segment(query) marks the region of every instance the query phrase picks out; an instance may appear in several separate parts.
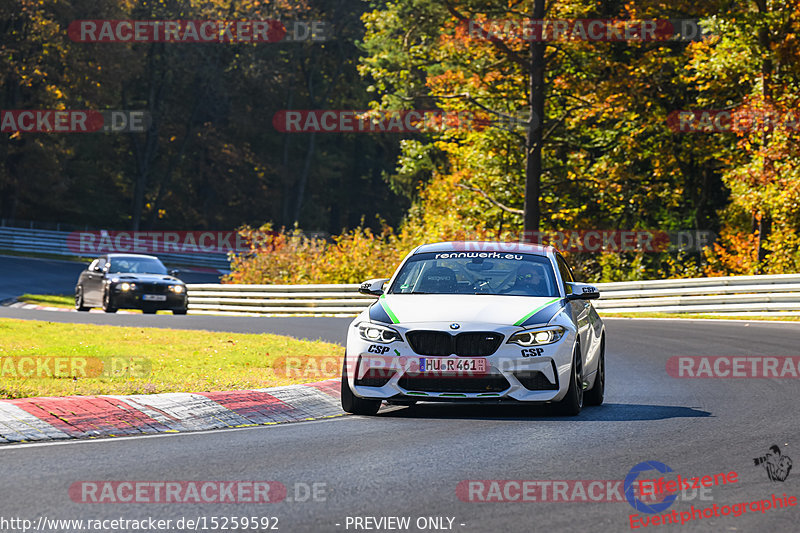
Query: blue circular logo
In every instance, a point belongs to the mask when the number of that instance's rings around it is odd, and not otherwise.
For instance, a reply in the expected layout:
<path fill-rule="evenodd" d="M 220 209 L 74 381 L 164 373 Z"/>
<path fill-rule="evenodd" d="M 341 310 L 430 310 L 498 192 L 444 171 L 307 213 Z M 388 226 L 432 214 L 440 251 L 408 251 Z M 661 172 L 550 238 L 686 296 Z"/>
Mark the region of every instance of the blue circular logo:
<path fill-rule="evenodd" d="M 663 463 L 656 461 L 647 461 L 638 464 L 632 468 L 626 476 L 624 482 L 624 491 L 627 500 L 633 508 L 640 512 L 652 514 L 657 514 L 669 508 L 677 498 L 677 494 L 671 494 L 665 497 L 662 501 L 650 504 L 645 503 L 638 499 L 634 492 L 635 483 L 641 472 L 645 472 L 651 470 L 655 470 L 661 473 L 665 473 L 674 471 L 670 467 Z"/>

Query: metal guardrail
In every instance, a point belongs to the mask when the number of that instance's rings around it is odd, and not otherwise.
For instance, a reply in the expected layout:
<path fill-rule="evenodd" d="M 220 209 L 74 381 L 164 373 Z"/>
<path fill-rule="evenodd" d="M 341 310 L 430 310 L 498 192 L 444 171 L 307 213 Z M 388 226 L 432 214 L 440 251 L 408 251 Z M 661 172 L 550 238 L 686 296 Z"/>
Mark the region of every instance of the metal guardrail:
<path fill-rule="evenodd" d="M 800 273 L 762 276 L 740 276 L 608 283 L 598 284 L 602 298 L 594 305 L 598 310 L 607 313 L 684 313 L 746 316 L 751 315 L 794 316 L 800 315 Z"/>
<path fill-rule="evenodd" d="M 61 231 L 7 227 L 0 226 L 0 251 L 4 250 L 22 252 L 40 253 L 63 256 L 95 257 L 100 254 L 94 253 L 90 254 L 77 252 L 70 249 L 67 244 L 67 239 L 71 232 Z M 188 253 L 184 254 L 168 253 L 157 253 L 158 257 L 165 263 L 176 265 L 207 267 L 226 270 L 230 268 L 227 254 L 210 254 Z"/>
<path fill-rule="evenodd" d="M 267 285 L 203 284 L 190 284 L 186 286 L 189 299 L 189 309 L 191 314 L 249 314 L 278 316 L 283 315 L 335 316 L 355 316 L 372 303 L 376 298 L 358 293 L 359 284 Z"/>
<path fill-rule="evenodd" d="M 601 299 L 593 303 L 599 312 L 607 313 L 645 313 L 652 312 L 748 316 L 753 315 L 785 316 L 800 315 L 800 273 L 787 275 L 722 277 L 604 283 L 597 284 L 601 292 Z M 192 314 L 240 314 L 282 316 L 354 316 L 374 302 L 374 297 L 358 294 L 358 284 L 326 285 L 248 285 L 188 284 L 189 309 Z"/>

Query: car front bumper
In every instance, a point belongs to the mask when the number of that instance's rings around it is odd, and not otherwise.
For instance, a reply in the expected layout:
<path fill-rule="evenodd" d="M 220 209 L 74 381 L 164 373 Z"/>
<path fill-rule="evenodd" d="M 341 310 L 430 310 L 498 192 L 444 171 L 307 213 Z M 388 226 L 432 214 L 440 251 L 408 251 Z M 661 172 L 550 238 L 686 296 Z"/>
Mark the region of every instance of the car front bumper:
<path fill-rule="evenodd" d="M 180 294 L 173 293 L 163 294 L 159 296 L 165 296 L 165 300 L 144 300 L 144 293 L 136 291 L 120 291 L 114 293 L 114 298 L 113 305 L 118 308 L 123 309 L 141 309 L 172 310 L 181 310 L 187 308 L 188 300 L 185 292 Z"/>
<path fill-rule="evenodd" d="M 419 372 L 420 359 L 432 357 L 414 352 L 408 341 L 407 332 L 417 330 L 438 331 L 452 333 L 448 323 L 395 324 L 390 326 L 401 334 L 402 339 L 386 344 L 363 340 L 359 335 L 357 325 L 364 319 L 356 319 L 349 328 L 346 357 L 347 378 L 351 389 L 359 397 L 371 399 L 399 400 L 493 402 L 510 401 L 542 403 L 560 400 L 567 392 L 576 336 L 575 331 L 568 328 L 561 339 L 551 344 L 538 346 L 533 355 L 523 347 L 507 341 L 511 335 L 528 328 L 492 325 L 481 323 L 461 323 L 458 332 L 489 332 L 503 334 L 503 339 L 496 351 L 486 358 L 486 371 L 481 373 L 459 372 Z M 470 358 L 451 355 L 435 359 L 461 360 Z"/>

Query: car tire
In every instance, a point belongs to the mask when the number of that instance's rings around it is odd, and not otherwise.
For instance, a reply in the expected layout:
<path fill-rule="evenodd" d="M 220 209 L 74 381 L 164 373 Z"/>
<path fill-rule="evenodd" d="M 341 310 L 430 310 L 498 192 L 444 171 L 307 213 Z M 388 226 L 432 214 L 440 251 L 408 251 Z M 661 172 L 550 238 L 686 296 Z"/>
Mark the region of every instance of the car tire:
<path fill-rule="evenodd" d="M 604 360 L 605 344 L 605 338 L 603 337 L 601 341 L 597 374 L 594 385 L 591 390 L 587 391 L 584 396 L 584 401 L 585 405 L 596 406 L 602 405 L 604 400 L 605 378 L 605 364 Z"/>
<path fill-rule="evenodd" d="M 118 309 L 113 306 L 113 299 L 109 291 L 107 290 L 103 294 L 102 308 L 104 312 L 109 313 L 116 313 Z"/>
<path fill-rule="evenodd" d="M 381 400 L 369 400 L 357 397 L 351 389 L 348 382 L 346 370 L 347 366 L 347 357 L 345 354 L 345 359 L 342 371 L 341 388 L 341 403 L 344 411 L 353 414 L 370 416 L 376 414 L 380 408 L 381 404 Z"/>
<path fill-rule="evenodd" d="M 582 375 L 582 361 L 580 348 L 577 344 L 574 350 L 573 361 L 571 367 L 569 388 L 566 395 L 557 405 L 559 414 L 567 416 L 575 416 L 580 413 L 584 402 L 584 397 Z"/>
<path fill-rule="evenodd" d="M 157 313 L 157 309 L 151 308 L 143 308 L 142 311 L 143 314 L 155 314 Z"/>
<path fill-rule="evenodd" d="M 90 307 L 85 306 L 83 294 L 83 286 L 77 286 L 75 293 L 75 310 L 82 312 L 90 311 Z"/>
<path fill-rule="evenodd" d="M 172 311 L 173 315 L 186 315 L 187 313 L 187 308 L 182 308 L 184 309 L 176 309 Z"/>

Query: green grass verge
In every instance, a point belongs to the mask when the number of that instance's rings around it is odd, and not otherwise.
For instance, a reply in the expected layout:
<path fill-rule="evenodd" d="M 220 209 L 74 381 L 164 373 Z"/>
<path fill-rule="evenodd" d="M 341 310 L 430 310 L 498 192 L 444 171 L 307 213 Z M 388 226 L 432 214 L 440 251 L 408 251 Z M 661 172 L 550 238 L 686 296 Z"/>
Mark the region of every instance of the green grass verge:
<path fill-rule="evenodd" d="M 109 394 L 144 394 L 170 392 L 196 392 L 258 388 L 309 382 L 338 376 L 344 348 L 327 342 L 299 340 L 273 334 L 251 334 L 58 323 L 9 319 L 0 319 L 0 398 Z M 32 371 L 34 376 L 22 377 Z"/>
<path fill-rule="evenodd" d="M 656 318 L 689 319 L 743 320 L 752 321 L 777 321 L 800 322 L 800 316 L 724 316 L 709 314 L 666 313 L 607 313 L 599 312 L 600 316 L 604 318 Z"/>
<path fill-rule="evenodd" d="M 25 293 L 16 299 L 21 302 L 45 306 L 73 308 L 74 306 L 74 295 L 51 295 L 29 294 Z"/>

